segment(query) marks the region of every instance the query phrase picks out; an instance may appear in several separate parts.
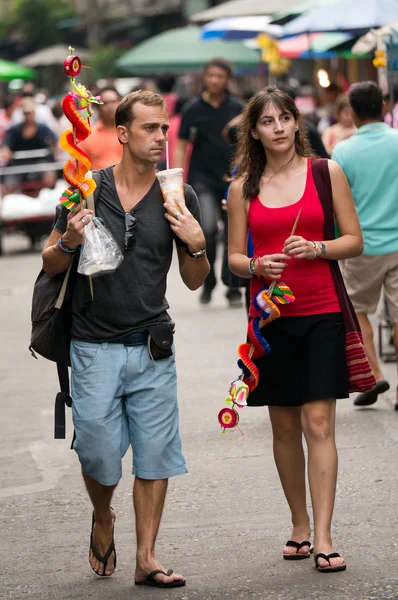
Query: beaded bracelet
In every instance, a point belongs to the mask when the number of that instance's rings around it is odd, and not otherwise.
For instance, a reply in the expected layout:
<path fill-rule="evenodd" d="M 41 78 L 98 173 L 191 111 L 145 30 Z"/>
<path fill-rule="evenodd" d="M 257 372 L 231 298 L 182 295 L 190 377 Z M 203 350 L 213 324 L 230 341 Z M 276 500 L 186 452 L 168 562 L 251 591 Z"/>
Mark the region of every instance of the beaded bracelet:
<path fill-rule="evenodd" d="M 260 257 L 252 257 L 249 263 L 248 267 L 248 271 L 252 276 L 256 277 L 260 277 L 260 267 L 261 265 L 260 261 Z"/>
<path fill-rule="evenodd" d="M 63 245 L 61 236 L 58 240 L 57 244 L 59 249 L 64 253 L 67 254 L 73 254 L 75 253 L 77 249 L 68 249 L 64 246 Z"/>

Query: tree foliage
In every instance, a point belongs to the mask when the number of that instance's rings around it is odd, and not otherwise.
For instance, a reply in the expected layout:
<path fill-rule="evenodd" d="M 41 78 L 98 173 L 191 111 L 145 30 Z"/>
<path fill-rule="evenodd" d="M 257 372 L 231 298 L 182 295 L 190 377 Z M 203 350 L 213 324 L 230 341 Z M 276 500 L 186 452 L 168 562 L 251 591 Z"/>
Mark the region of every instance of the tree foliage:
<path fill-rule="evenodd" d="M 59 27 L 59 23 L 64 20 L 76 17 L 76 11 L 73 2 L 66 0 L 13 0 L 10 5 L 10 9 L 3 27 L 7 27 L 11 30 L 19 32 L 24 40 L 35 50 L 40 49 L 58 43 L 63 43 L 68 42 L 68 31 Z"/>

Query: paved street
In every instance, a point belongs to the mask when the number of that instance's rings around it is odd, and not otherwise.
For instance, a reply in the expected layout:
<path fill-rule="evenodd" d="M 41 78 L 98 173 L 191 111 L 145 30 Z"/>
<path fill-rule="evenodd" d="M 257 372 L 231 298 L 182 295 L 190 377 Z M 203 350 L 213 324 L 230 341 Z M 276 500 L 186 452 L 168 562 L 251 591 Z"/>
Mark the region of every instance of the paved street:
<path fill-rule="evenodd" d="M 94 577 L 87 561 L 91 512 L 80 477 L 77 458 L 69 448 L 72 428 L 69 422 L 68 440 L 53 440 L 53 402 L 57 389 L 56 366 L 42 359 L 35 361 L 29 353 L 31 287 L 40 267 L 40 255 L 24 252 L 25 240 L 9 236 L 6 241 L 6 256 L 0 258 L 0 405 L 0 546 L 1 550 L 0 599 L 69 600 L 127 600 L 131 598 L 193 600 L 231 599 L 292 600 L 361 600 L 398 599 L 398 479 L 397 472 L 398 413 L 392 411 L 393 393 L 386 393 L 373 408 L 355 411 L 350 400 L 338 401 L 337 437 L 340 456 L 340 473 L 334 521 L 335 549 L 343 554 L 349 567 L 346 572 L 327 575 L 316 572 L 312 561 L 283 562 L 280 551 L 290 535 L 288 511 L 273 462 L 270 423 L 265 409 L 245 409 L 240 413 L 243 436 L 236 430 L 221 436 L 216 415 L 223 404 L 230 382 L 237 376 L 236 347 L 245 337 L 245 311 L 228 309 L 220 285 L 211 306 L 199 307 L 196 293 L 189 292 L 179 280 L 175 263 L 169 281 L 168 297 L 177 327 L 176 339 L 182 438 L 190 474 L 172 480 L 156 553 L 166 566 L 186 575 L 187 587 L 167 591 L 132 586 L 134 545 L 132 531 L 130 455 L 125 457 L 124 476 L 113 503 L 117 516 L 115 537 L 118 556 L 118 570 L 110 580 Z M 385 370 L 395 387 L 395 365 L 388 364 Z"/>

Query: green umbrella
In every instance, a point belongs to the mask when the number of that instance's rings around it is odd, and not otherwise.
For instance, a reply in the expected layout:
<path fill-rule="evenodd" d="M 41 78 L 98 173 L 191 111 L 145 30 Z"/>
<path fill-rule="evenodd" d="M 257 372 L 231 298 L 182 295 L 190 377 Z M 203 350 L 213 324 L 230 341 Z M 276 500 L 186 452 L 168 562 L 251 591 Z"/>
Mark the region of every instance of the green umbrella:
<path fill-rule="evenodd" d="M 34 79 L 36 76 L 36 72 L 32 69 L 23 66 L 17 63 L 12 62 L 0 59 L 0 81 L 9 81 L 15 79 Z"/>
<path fill-rule="evenodd" d="M 257 51 L 247 48 L 240 42 L 224 41 L 220 40 L 214 41 L 205 41 L 201 40 L 200 28 L 193 26 L 188 26 L 183 28 L 174 29 L 157 35 L 141 43 L 118 59 L 117 64 L 123 70 L 131 74 L 154 74 L 171 73 L 175 74 L 186 73 L 201 68 L 206 62 L 215 57 L 222 57 L 230 61 L 238 69 L 252 69 L 260 63 L 260 55 Z"/>

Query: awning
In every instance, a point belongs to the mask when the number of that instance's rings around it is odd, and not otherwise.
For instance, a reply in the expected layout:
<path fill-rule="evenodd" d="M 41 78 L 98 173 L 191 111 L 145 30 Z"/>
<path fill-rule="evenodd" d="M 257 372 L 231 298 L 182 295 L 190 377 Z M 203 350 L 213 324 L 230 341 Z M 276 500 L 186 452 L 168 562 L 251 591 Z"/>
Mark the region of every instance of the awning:
<path fill-rule="evenodd" d="M 34 70 L 26 67 L 20 64 L 0 59 L 0 81 L 10 81 L 14 79 L 21 79 L 26 80 L 35 79 L 37 74 Z"/>

